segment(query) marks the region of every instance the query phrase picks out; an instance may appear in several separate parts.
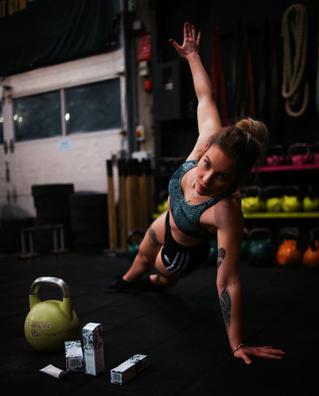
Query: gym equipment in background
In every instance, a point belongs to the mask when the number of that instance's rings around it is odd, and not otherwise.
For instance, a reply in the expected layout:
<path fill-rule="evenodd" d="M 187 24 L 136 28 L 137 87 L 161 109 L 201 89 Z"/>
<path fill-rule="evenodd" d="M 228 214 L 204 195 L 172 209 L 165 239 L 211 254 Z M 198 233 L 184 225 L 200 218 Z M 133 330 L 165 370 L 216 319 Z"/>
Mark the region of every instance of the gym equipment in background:
<path fill-rule="evenodd" d="M 157 218 L 168 209 L 168 203 L 167 199 L 157 205 L 157 212 L 152 215 L 153 219 L 155 219 Z"/>
<path fill-rule="evenodd" d="M 310 230 L 309 235 L 310 233 L 310 238 L 309 245 L 303 254 L 302 261 L 303 266 L 310 268 L 315 268 L 319 267 L 319 227 L 315 227 Z"/>
<path fill-rule="evenodd" d="M 268 146 L 266 153 L 265 160 L 267 165 L 272 166 L 276 166 L 284 164 L 286 159 L 286 151 L 283 145 L 272 145 Z"/>
<path fill-rule="evenodd" d="M 113 172 L 113 163 L 112 159 L 106 160 L 107 178 L 107 184 L 108 190 L 107 197 L 108 219 L 108 227 L 109 231 L 108 240 L 109 247 L 111 251 L 115 251 L 117 244 L 117 230 L 118 226 L 117 221 L 116 205 L 115 198 L 115 192 Z"/>
<path fill-rule="evenodd" d="M 302 200 L 302 206 L 303 210 L 307 212 L 318 211 L 319 209 L 319 191 L 318 187 L 313 185 L 309 185 L 306 193 Z"/>
<path fill-rule="evenodd" d="M 71 215 L 70 211 L 69 198 L 74 192 L 74 185 L 71 183 L 58 183 L 56 184 L 40 184 L 32 185 L 31 188 L 34 204 L 36 212 L 36 216 L 30 237 L 33 241 L 34 251 L 30 249 L 26 256 L 29 257 L 38 253 L 49 253 L 59 251 L 70 248 L 72 245 L 71 226 Z M 61 249 L 56 248 L 55 243 L 51 241 L 55 239 L 55 231 L 56 225 L 61 226 L 63 230 L 61 234 L 63 239 L 63 245 L 61 242 Z M 21 256 L 24 256 L 23 251 Z"/>
<path fill-rule="evenodd" d="M 248 258 L 251 264 L 257 266 L 263 266 L 272 265 L 274 260 L 274 249 L 272 241 L 272 234 L 270 229 L 265 227 L 257 227 L 259 228 L 254 228 L 248 231 L 248 245 L 247 249 L 248 253 Z"/>
<path fill-rule="evenodd" d="M 55 351 L 64 348 L 64 341 L 78 339 L 79 335 L 79 321 L 77 315 L 74 310 L 71 298 L 71 292 L 69 287 L 62 279 L 48 276 L 36 278 L 36 280 L 31 284 L 29 298 L 30 310 L 25 320 L 24 327 L 24 331 L 27 342 L 37 351 Z M 60 288 L 63 295 L 63 300 L 52 300 L 40 301 L 39 290 L 42 285 L 52 285 Z"/>
<path fill-rule="evenodd" d="M 70 196 L 71 226 L 73 241 L 73 247 L 75 252 L 80 253 L 102 253 L 108 244 L 109 238 L 108 215 L 108 208 L 106 204 L 108 200 L 107 194 L 98 192 L 90 192 L 80 191 Z"/>
<path fill-rule="evenodd" d="M 138 230 L 145 233 L 151 221 L 154 208 L 153 199 L 154 193 L 154 183 L 150 158 L 144 158 L 140 159 L 134 158 L 118 158 L 114 155 L 111 159 L 106 160 L 107 167 L 108 187 L 110 187 L 108 195 L 108 203 L 107 207 L 109 212 L 108 219 L 108 225 L 112 232 L 109 236 L 109 241 L 108 246 L 112 253 L 126 251 L 127 245 L 127 236 Z M 116 201 L 116 191 L 120 193 Z"/>
<path fill-rule="evenodd" d="M 292 186 L 288 186 L 284 187 L 283 192 L 282 204 L 282 208 L 284 212 L 298 212 L 301 208 L 301 190 L 299 186 L 295 185 L 290 185 Z"/>
<path fill-rule="evenodd" d="M 247 228 L 244 228 L 243 233 L 243 237 L 241 242 L 240 257 L 242 259 L 248 259 L 249 255 L 249 244 L 248 237 L 249 233 Z"/>
<path fill-rule="evenodd" d="M 266 201 L 265 207 L 267 212 L 277 213 L 282 211 L 283 194 L 282 187 L 278 185 L 270 185 L 264 188 L 263 187 L 263 192 L 264 198 Z"/>
<path fill-rule="evenodd" d="M 130 259 L 133 261 L 138 252 L 139 246 L 143 239 L 144 235 L 144 233 L 140 231 L 134 231 L 130 233 L 129 234 L 127 240 L 127 251 Z"/>
<path fill-rule="evenodd" d="M 242 194 L 241 203 L 242 209 L 244 213 L 251 213 L 263 211 L 265 207 L 265 203 L 264 202 L 261 198 L 261 188 L 257 185 L 253 185 L 246 188 L 242 189 L 241 194 Z"/>
<path fill-rule="evenodd" d="M 293 267 L 297 266 L 301 263 L 302 257 L 302 252 L 300 244 L 300 230 L 296 227 L 282 227 L 279 232 L 279 245 L 278 249 L 276 253 L 276 261 L 279 266 L 284 267 Z"/>
<path fill-rule="evenodd" d="M 313 162 L 316 164 L 319 164 L 319 141 L 315 142 L 311 145 L 311 150 Z"/>
<path fill-rule="evenodd" d="M 288 154 L 292 164 L 296 165 L 300 165 L 309 163 L 312 161 L 312 157 L 311 148 L 309 144 L 305 143 L 294 143 L 288 146 Z"/>

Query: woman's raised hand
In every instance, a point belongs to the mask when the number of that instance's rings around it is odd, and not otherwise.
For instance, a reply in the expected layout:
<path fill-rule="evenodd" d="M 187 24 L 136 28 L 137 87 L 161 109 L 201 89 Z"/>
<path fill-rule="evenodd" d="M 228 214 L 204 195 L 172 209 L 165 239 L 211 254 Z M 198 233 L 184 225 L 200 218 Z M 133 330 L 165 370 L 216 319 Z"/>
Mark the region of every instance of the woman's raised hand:
<path fill-rule="evenodd" d="M 181 57 L 187 58 L 188 55 L 193 54 L 197 54 L 199 50 L 199 47 L 201 34 L 199 31 L 196 35 L 196 30 L 194 26 L 187 22 L 185 22 L 184 24 L 183 35 L 184 33 L 183 41 L 182 45 L 180 45 L 173 39 L 169 39 L 169 43 L 174 47 Z"/>

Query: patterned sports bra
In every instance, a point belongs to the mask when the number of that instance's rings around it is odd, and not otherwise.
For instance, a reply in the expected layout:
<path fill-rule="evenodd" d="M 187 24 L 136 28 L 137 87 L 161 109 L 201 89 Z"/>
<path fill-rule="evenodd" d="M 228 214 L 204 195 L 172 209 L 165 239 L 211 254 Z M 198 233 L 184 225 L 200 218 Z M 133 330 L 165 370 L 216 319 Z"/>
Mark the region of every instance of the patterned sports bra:
<path fill-rule="evenodd" d="M 201 226 L 199 221 L 201 216 L 204 211 L 217 203 L 222 199 L 232 194 L 233 190 L 219 195 L 202 203 L 194 205 L 189 205 L 184 197 L 181 185 L 181 180 L 185 173 L 198 165 L 198 161 L 194 160 L 190 160 L 185 162 L 175 171 L 170 180 L 168 188 L 170 199 L 170 204 L 171 210 L 175 223 L 180 230 L 189 236 L 198 237 L 207 237 L 212 235 Z"/>

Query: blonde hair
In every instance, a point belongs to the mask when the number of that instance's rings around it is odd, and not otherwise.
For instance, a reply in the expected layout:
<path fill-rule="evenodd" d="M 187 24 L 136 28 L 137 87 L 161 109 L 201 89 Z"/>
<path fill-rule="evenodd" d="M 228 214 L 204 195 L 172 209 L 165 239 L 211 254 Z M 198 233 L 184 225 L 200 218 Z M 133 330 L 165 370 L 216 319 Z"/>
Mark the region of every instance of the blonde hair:
<path fill-rule="evenodd" d="M 268 142 L 269 137 L 269 133 L 267 128 L 265 124 L 261 121 L 255 120 L 249 117 L 247 117 L 236 122 L 234 126 L 234 127 L 239 129 L 245 133 L 250 135 L 251 137 L 255 139 L 263 146 L 265 146 Z"/>

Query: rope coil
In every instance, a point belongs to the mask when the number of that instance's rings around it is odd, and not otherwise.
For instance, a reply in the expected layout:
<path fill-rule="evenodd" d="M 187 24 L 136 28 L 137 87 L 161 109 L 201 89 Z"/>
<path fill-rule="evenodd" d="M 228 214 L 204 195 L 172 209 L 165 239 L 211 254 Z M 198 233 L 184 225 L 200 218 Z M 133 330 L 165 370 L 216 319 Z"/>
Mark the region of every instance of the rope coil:
<path fill-rule="evenodd" d="M 283 50 L 283 79 L 281 92 L 285 102 L 285 109 L 289 116 L 297 117 L 303 114 L 308 104 L 309 96 L 309 87 L 308 82 L 304 79 L 305 71 L 307 50 L 308 38 L 308 18 L 305 6 L 301 4 L 294 4 L 286 9 L 283 15 L 282 22 Z M 300 110 L 296 109 L 297 103 L 300 103 Z M 301 101 L 301 94 L 303 97 Z"/>

